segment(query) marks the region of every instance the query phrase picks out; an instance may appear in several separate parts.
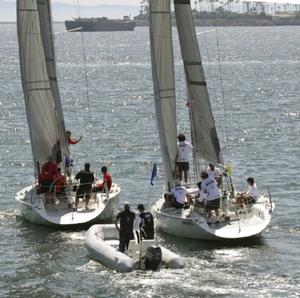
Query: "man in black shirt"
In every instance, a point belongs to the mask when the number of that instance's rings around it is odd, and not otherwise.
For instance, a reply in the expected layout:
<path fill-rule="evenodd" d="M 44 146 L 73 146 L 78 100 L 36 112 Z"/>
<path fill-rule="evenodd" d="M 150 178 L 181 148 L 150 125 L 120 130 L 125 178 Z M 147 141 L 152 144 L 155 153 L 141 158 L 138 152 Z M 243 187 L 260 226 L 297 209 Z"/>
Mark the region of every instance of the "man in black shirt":
<path fill-rule="evenodd" d="M 133 228 L 135 217 L 135 213 L 131 211 L 130 210 L 130 206 L 128 202 L 124 202 L 124 210 L 118 213 L 116 217 L 115 224 L 116 227 L 119 231 L 119 250 L 120 252 L 124 252 L 128 247 L 129 243 L 131 239 L 134 239 L 133 232 Z M 120 223 L 120 227 L 118 226 L 118 222 Z"/>
<path fill-rule="evenodd" d="M 154 223 L 152 214 L 149 212 L 145 212 L 145 209 L 143 204 L 139 204 L 137 208 L 139 210 L 140 214 L 139 213 L 140 221 L 140 225 L 139 223 L 140 230 L 140 234 L 142 239 L 153 239 L 154 237 Z"/>
<path fill-rule="evenodd" d="M 85 163 L 84 168 L 84 170 L 82 170 L 76 174 L 75 178 L 76 180 L 80 180 L 80 184 L 78 189 L 76 193 L 75 206 L 76 211 L 78 206 L 79 200 L 79 198 L 84 198 L 85 196 L 86 209 L 87 209 L 92 189 L 92 185 L 94 182 L 94 173 L 90 171 L 90 165 L 89 163 Z"/>

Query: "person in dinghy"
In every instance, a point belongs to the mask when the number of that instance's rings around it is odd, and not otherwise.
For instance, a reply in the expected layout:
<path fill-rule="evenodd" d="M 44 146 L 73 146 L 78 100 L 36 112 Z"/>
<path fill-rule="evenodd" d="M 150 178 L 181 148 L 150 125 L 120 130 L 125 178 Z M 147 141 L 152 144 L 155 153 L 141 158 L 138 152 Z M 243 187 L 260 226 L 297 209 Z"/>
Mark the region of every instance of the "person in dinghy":
<path fill-rule="evenodd" d="M 133 229 L 134 225 L 135 217 L 135 213 L 130 210 L 130 206 L 129 202 L 125 202 L 124 205 L 124 210 L 118 213 L 115 220 L 115 226 L 119 232 L 119 251 L 122 252 L 126 252 L 124 251 L 129 249 L 128 248 L 130 240 L 134 239 Z"/>
<path fill-rule="evenodd" d="M 141 239 L 154 239 L 154 221 L 153 216 L 150 211 L 145 211 L 145 208 L 143 204 L 139 204 L 137 207 L 139 214 L 140 215 L 136 216 L 136 222 L 135 224 L 138 228 Z"/>

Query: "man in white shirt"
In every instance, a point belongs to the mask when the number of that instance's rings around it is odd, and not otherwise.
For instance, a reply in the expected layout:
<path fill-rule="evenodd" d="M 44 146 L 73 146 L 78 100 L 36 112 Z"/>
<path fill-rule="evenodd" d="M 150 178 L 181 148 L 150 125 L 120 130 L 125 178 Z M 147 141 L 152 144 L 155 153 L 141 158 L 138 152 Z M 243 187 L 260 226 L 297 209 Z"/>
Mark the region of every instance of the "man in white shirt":
<path fill-rule="evenodd" d="M 188 179 L 189 163 L 189 155 L 193 148 L 193 147 L 190 143 L 186 141 L 186 138 L 184 134 L 180 134 L 178 135 L 177 152 L 177 165 L 178 175 L 181 182 L 184 174 L 184 180 L 186 184 Z"/>
<path fill-rule="evenodd" d="M 259 195 L 258 192 L 257 187 L 255 183 L 254 178 L 250 177 L 248 178 L 247 179 L 248 187 L 247 191 L 243 193 L 237 194 L 236 198 L 236 202 L 241 205 L 240 206 L 241 208 L 245 207 L 244 204 L 255 203 L 257 200 Z"/>
<path fill-rule="evenodd" d="M 207 194 L 206 203 L 206 209 L 208 214 L 208 218 L 211 218 L 212 212 L 214 210 L 217 218 L 219 215 L 220 197 L 220 193 L 218 189 L 216 180 L 212 177 L 210 177 L 206 171 L 202 171 L 201 174 L 201 178 L 203 179 L 201 183 L 201 190 L 205 193 Z"/>
<path fill-rule="evenodd" d="M 257 186 L 256 185 L 254 181 L 254 178 L 250 177 L 247 180 L 247 182 L 249 186 L 248 185 L 248 190 L 246 191 L 246 195 L 247 195 L 252 198 L 253 202 L 256 202 L 259 195 L 258 194 Z"/>
<path fill-rule="evenodd" d="M 207 169 L 207 172 L 209 176 L 214 178 L 217 182 L 218 188 L 219 186 L 219 189 L 222 184 L 222 173 L 219 168 L 218 168 L 213 165 L 215 164 L 209 163 L 209 165 Z"/>
<path fill-rule="evenodd" d="M 190 199 L 190 197 L 188 193 L 186 188 L 183 186 L 181 186 L 180 181 L 176 181 L 175 184 L 175 186 L 171 188 L 171 193 L 175 198 L 175 202 L 173 202 L 174 207 L 177 208 L 183 208 L 187 198 L 188 202 Z"/>

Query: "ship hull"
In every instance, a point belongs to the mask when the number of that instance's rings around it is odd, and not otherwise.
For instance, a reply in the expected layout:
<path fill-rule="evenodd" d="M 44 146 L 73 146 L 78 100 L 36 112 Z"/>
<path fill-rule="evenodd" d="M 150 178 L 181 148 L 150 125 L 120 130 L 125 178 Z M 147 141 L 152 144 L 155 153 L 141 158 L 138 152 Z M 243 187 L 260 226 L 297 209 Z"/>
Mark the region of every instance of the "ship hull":
<path fill-rule="evenodd" d="M 101 31 L 133 31 L 136 25 L 136 22 L 132 21 L 88 21 L 72 20 L 68 21 L 69 20 L 65 21 L 65 26 L 67 30 L 73 30 L 86 32 Z"/>

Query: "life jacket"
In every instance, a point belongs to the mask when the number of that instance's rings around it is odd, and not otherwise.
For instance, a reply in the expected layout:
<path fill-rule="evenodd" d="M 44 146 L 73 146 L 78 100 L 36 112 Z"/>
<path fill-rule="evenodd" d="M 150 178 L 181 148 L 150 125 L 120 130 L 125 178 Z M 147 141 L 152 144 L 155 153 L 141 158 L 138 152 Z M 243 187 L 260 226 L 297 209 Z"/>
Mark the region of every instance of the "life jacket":
<path fill-rule="evenodd" d="M 154 222 L 152 214 L 149 212 L 144 212 L 140 214 L 141 221 L 140 225 L 141 233 L 146 235 L 142 235 L 147 239 L 153 239 L 154 237 Z"/>

